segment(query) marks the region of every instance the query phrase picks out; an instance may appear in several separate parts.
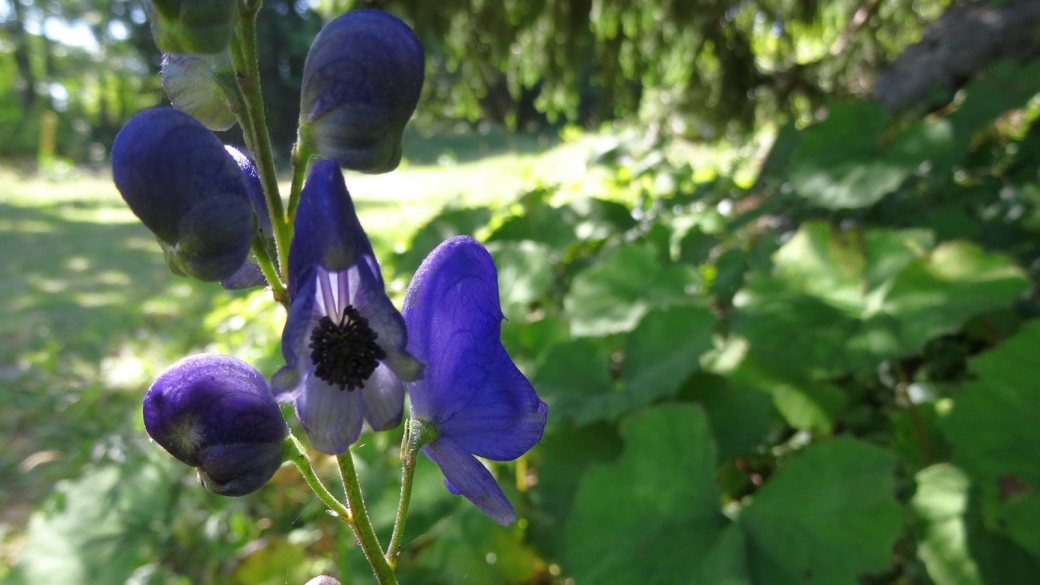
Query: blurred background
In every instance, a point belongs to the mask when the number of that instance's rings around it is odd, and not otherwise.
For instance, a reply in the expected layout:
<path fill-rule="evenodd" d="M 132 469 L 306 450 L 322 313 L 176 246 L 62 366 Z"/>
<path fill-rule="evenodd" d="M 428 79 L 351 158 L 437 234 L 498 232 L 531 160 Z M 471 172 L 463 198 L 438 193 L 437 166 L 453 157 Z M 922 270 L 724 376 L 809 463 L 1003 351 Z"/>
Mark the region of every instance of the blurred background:
<path fill-rule="evenodd" d="M 346 175 L 397 303 L 424 255 L 447 236 L 470 233 L 486 244 L 500 268 L 506 347 L 551 408 L 544 442 L 523 460 L 490 466 L 519 512 L 519 523 L 504 529 L 444 489 L 438 469 L 421 460 L 399 573 L 402 583 L 644 583 L 1003 584 L 1035 582 L 1040 570 L 1040 321 L 1036 291 L 1040 268 L 1040 4 L 1032 0 L 471 0 L 360 2 L 265 0 L 259 16 L 260 72 L 276 158 L 287 182 L 304 57 L 323 21 L 359 6 L 385 9 L 412 25 L 428 55 L 425 92 L 406 134 L 402 167 L 388 175 Z M 191 471 L 147 440 L 139 403 L 153 377 L 185 354 L 216 350 L 245 359 L 269 376 L 277 369 L 283 312 L 264 291 L 232 292 L 168 274 L 156 243 L 111 186 L 108 155 L 116 133 L 135 112 L 165 103 L 144 6 L 137 0 L 0 0 L 0 462 L 0 584 L 300 584 L 323 572 L 350 583 L 375 582 L 351 534 L 325 511 L 290 467 L 253 496 L 227 500 L 198 489 Z M 370 514 L 386 543 L 399 488 L 398 431 L 363 436 L 356 452 Z M 334 488 L 332 461 L 318 464 Z M 220 138 L 241 145 L 236 128 Z"/>

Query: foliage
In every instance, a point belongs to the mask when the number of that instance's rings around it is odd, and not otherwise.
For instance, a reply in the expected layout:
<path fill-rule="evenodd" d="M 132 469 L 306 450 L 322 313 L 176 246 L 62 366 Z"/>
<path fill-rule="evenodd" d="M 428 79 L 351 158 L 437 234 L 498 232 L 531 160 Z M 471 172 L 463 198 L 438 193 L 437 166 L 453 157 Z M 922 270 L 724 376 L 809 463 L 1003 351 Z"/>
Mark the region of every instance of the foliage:
<path fill-rule="evenodd" d="M 505 312 L 504 344 L 550 406 L 546 440 L 525 460 L 490 466 L 523 520 L 502 528 L 447 493 L 433 465 L 419 465 L 399 571 L 402 582 L 459 583 L 593 582 L 598 583 L 1025 583 L 1040 569 L 1036 355 L 1040 350 L 1037 289 L 1040 261 L 1040 128 L 1035 66 L 1002 63 L 968 86 L 956 105 L 923 121 L 890 120 L 872 103 L 848 102 L 832 107 L 828 118 L 776 141 L 772 166 L 751 186 L 719 174 L 710 179 L 661 144 L 649 152 L 622 140 L 602 162 L 608 172 L 587 198 L 574 197 L 567 186 L 543 182 L 516 199 L 478 207 L 450 206 L 414 233 L 389 236 L 409 243 L 392 255 L 393 239 L 376 251 L 401 280 L 439 240 L 460 232 L 485 239 L 498 266 Z M 365 582 L 364 560 L 297 478 L 280 474 L 254 498 L 218 503 L 181 476 L 143 494 L 120 485 L 147 484 L 168 471 L 131 440 L 55 493 L 35 515 L 12 582 L 26 582 L 50 568 L 43 542 L 68 550 L 70 581 L 133 579 L 139 583 L 299 582 L 319 572 L 335 571 L 347 582 Z M 236 332 L 229 344 L 265 358 L 268 371 L 275 365 L 271 314 L 244 324 L 237 320 L 252 298 L 184 284 L 211 323 Z M 396 500 L 396 436 L 375 435 L 357 451 L 377 533 L 388 533 Z M 148 278 L 128 282 L 155 300 L 148 312 L 105 311 L 92 319 L 124 317 L 123 330 L 145 330 L 153 319 L 177 322 Z M 126 254 L 140 255 L 140 229 L 111 226 Z M 189 346 L 212 342 L 183 323 L 169 342 Z M 69 210 L 46 209 L 19 219 L 42 224 Z M 18 331 L 22 343 L 47 345 L 64 330 L 44 337 Z M 92 493 L 112 504 L 101 511 L 78 499 Z M 55 357 L 47 365 L 54 380 L 68 364 Z M 111 545 L 116 533 L 140 548 Z"/>

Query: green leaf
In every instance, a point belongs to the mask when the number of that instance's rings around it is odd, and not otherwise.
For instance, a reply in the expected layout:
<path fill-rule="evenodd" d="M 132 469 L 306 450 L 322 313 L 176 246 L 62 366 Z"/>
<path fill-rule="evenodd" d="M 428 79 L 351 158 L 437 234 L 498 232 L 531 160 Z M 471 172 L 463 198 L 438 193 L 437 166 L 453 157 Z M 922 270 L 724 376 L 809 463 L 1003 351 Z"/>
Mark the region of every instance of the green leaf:
<path fill-rule="evenodd" d="M 553 281 L 552 263 L 550 251 L 545 245 L 528 241 L 490 242 L 487 247 L 493 258 L 498 271 L 499 287 L 502 307 L 507 319 L 521 320 L 525 318 L 533 305 L 544 298 Z"/>
<path fill-rule="evenodd" d="M 770 362 L 759 359 L 753 355 L 747 355 L 729 378 L 736 388 L 760 391 L 770 394 L 776 409 L 792 427 L 799 429 L 813 429 L 822 433 L 829 433 L 844 410 L 847 402 L 843 391 L 832 384 L 815 380 L 795 366 L 779 362 Z"/>
<path fill-rule="evenodd" d="M 625 245 L 614 249 L 594 264 L 574 276 L 571 288 L 564 301 L 565 309 L 571 318 L 572 334 L 576 336 L 599 336 L 632 330 L 646 313 L 653 308 L 660 308 L 691 302 L 692 298 L 687 292 L 687 288 L 698 283 L 696 273 L 684 266 L 664 267 L 650 248 L 634 245 Z"/>
<path fill-rule="evenodd" d="M 742 564 L 742 550 L 734 535 L 723 534 L 729 522 L 719 511 L 719 498 L 714 481 L 715 449 L 705 415 L 699 407 L 685 405 L 671 405 L 642 412 L 623 421 L 621 432 L 625 445 L 622 457 L 613 465 L 593 467 L 581 480 L 573 515 L 567 527 L 569 569 L 577 582 L 605 585 L 656 584 L 724 582 L 728 569 L 738 572 Z"/>
<path fill-rule="evenodd" d="M 886 158 L 881 138 L 889 123 L 883 107 L 877 102 L 849 102 L 832 105 L 827 119 L 806 129 L 791 164 L 790 181 L 795 190 L 812 204 L 829 209 L 858 208 L 871 205 L 899 186 L 914 166 Z"/>
<path fill-rule="evenodd" d="M 586 338 L 556 345 L 531 380 L 541 399 L 548 405 L 550 414 L 547 421 L 547 432 L 572 423 L 580 424 L 596 420 L 609 418 L 604 398 L 615 391 L 615 382 L 610 378 L 608 356 L 594 343 Z"/>
<path fill-rule="evenodd" d="M 938 464 L 925 469 L 916 475 L 917 489 L 910 504 L 917 518 L 918 554 L 928 570 L 929 575 L 934 582 L 943 585 L 974 585 L 1031 582 L 1040 571 L 1037 561 L 1004 537 L 986 529 L 978 504 L 977 490 L 972 489 L 970 480 L 960 469 L 948 464 Z"/>
<path fill-rule="evenodd" d="M 987 514 L 1003 527 L 1010 538 L 1035 555 L 1040 556 L 1040 468 L 1037 464 L 1037 454 L 1040 448 L 1040 380 L 1034 370 L 1040 352 L 1040 321 L 1033 321 L 1024 327 L 1016 336 L 971 362 L 970 368 L 978 378 L 968 383 L 955 402 L 953 410 L 941 425 L 954 447 L 955 461 L 967 472 L 986 496 Z"/>
<path fill-rule="evenodd" d="M 701 372 L 690 377 L 680 395 L 682 399 L 696 402 L 703 407 L 708 417 L 717 446 L 720 461 L 724 461 L 752 452 L 766 434 L 781 422 L 770 395 L 761 391 L 732 384 L 729 379 L 718 375 Z"/>
<path fill-rule="evenodd" d="M 740 515 L 739 522 L 746 532 L 752 569 L 756 582 L 782 585 L 811 582 L 832 585 L 857 584 L 864 573 L 883 571 L 890 566 L 892 547 L 902 528 L 902 514 L 900 506 L 893 496 L 895 459 L 891 454 L 875 447 L 846 438 L 838 438 L 810 446 L 781 468 L 755 495 L 751 503 Z"/>
<path fill-rule="evenodd" d="M 950 242 L 929 253 L 931 234 L 917 230 L 837 232 L 821 221 L 804 224 L 795 236 L 774 254 L 772 271 L 755 270 L 749 275 L 747 284 L 734 299 L 733 331 L 747 338 L 752 352 L 777 362 L 794 362 L 818 375 L 833 376 L 876 365 L 884 360 L 918 353 L 930 339 L 959 330 L 974 315 L 1009 306 L 1028 284 L 1022 273 L 1007 257 L 983 252 L 977 245 L 964 242 Z"/>
<path fill-rule="evenodd" d="M 471 235 L 487 224 L 491 217 L 490 210 L 483 208 L 447 208 L 423 226 L 414 236 L 407 251 L 396 256 L 394 264 L 397 274 L 411 274 L 418 268 L 422 261 L 435 247 L 448 238 L 458 235 Z"/>

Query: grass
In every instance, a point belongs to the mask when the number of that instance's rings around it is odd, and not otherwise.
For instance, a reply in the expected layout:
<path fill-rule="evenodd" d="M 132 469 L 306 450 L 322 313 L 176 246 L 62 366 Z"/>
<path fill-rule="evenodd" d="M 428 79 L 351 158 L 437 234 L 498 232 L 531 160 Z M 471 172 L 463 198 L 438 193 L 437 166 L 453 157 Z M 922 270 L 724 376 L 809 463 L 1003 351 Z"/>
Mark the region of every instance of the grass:
<path fill-rule="evenodd" d="M 157 373 L 184 354 L 206 350 L 228 352 L 253 362 L 268 376 L 278 365 L 278 336 L 284 314 L 263 291 L 235 292 L 173 276 L 165 269 L 157 243 L 126 207 L 106 175 L 81 174 L 62 182 L 30 177 L 0 168 L 0 183 L 6 186 L 0 209 L 0 386 L 6 405 L 0 412 L 0 426 L 7 443 L 0 453 L 0 578 L 17 555 L 18 543 L 31 511 L 44 500 L 57 481 L 75 477 L 86 467 L 101 461 L 120 461 L 127 444 L 144 433 L 138 411 L 143 390 Z M 527 141 L 524 153 L 498 145 L 486 148 L 463 141 L 451 150 L 463 156 L 439 157 L 439 163 L 405 165 L 393 174 L 374 176 L 348 174 L 347 181 L 366 229 L 386 270 L 392 273 L 392 251 L 403 252 L 415 231 L 447 204 L 472 206 L 501 205 L 537 181 L 577 183 L 583 175 L 592 138 L 554 146 Z M 415 149 L 412 160 L 426 163 L 436 159 Z"/>

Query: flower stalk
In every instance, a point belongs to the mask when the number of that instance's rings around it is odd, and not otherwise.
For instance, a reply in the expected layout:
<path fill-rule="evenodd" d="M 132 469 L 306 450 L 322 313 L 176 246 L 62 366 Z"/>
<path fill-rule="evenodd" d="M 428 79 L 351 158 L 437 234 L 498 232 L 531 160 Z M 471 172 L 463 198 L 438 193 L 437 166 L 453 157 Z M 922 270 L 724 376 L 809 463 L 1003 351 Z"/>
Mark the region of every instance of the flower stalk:
<path fill-rule="evenodd" d="M 381 548 L 366 510 L 351 452 L 348 450 L 337 457 L 348 505 L 353 514 L 352 529 L 361 546 L 364 553 L 371 566 L 380 585 L 396 585 L 397 581 L 393 569 L 387 560 Z"/>
<path fill-rule="evenodd" d="M 306 483 L 325 505 L 344 522 L 352 524 L 354 520 L 350 510 L 333 495 L 328 490 L 317 476 L 310 459 L 303 445 L 295 436 L 290 433 L 283 443 L 283 456 L 285 460 L 290 461 L 297 467 Z"/>

